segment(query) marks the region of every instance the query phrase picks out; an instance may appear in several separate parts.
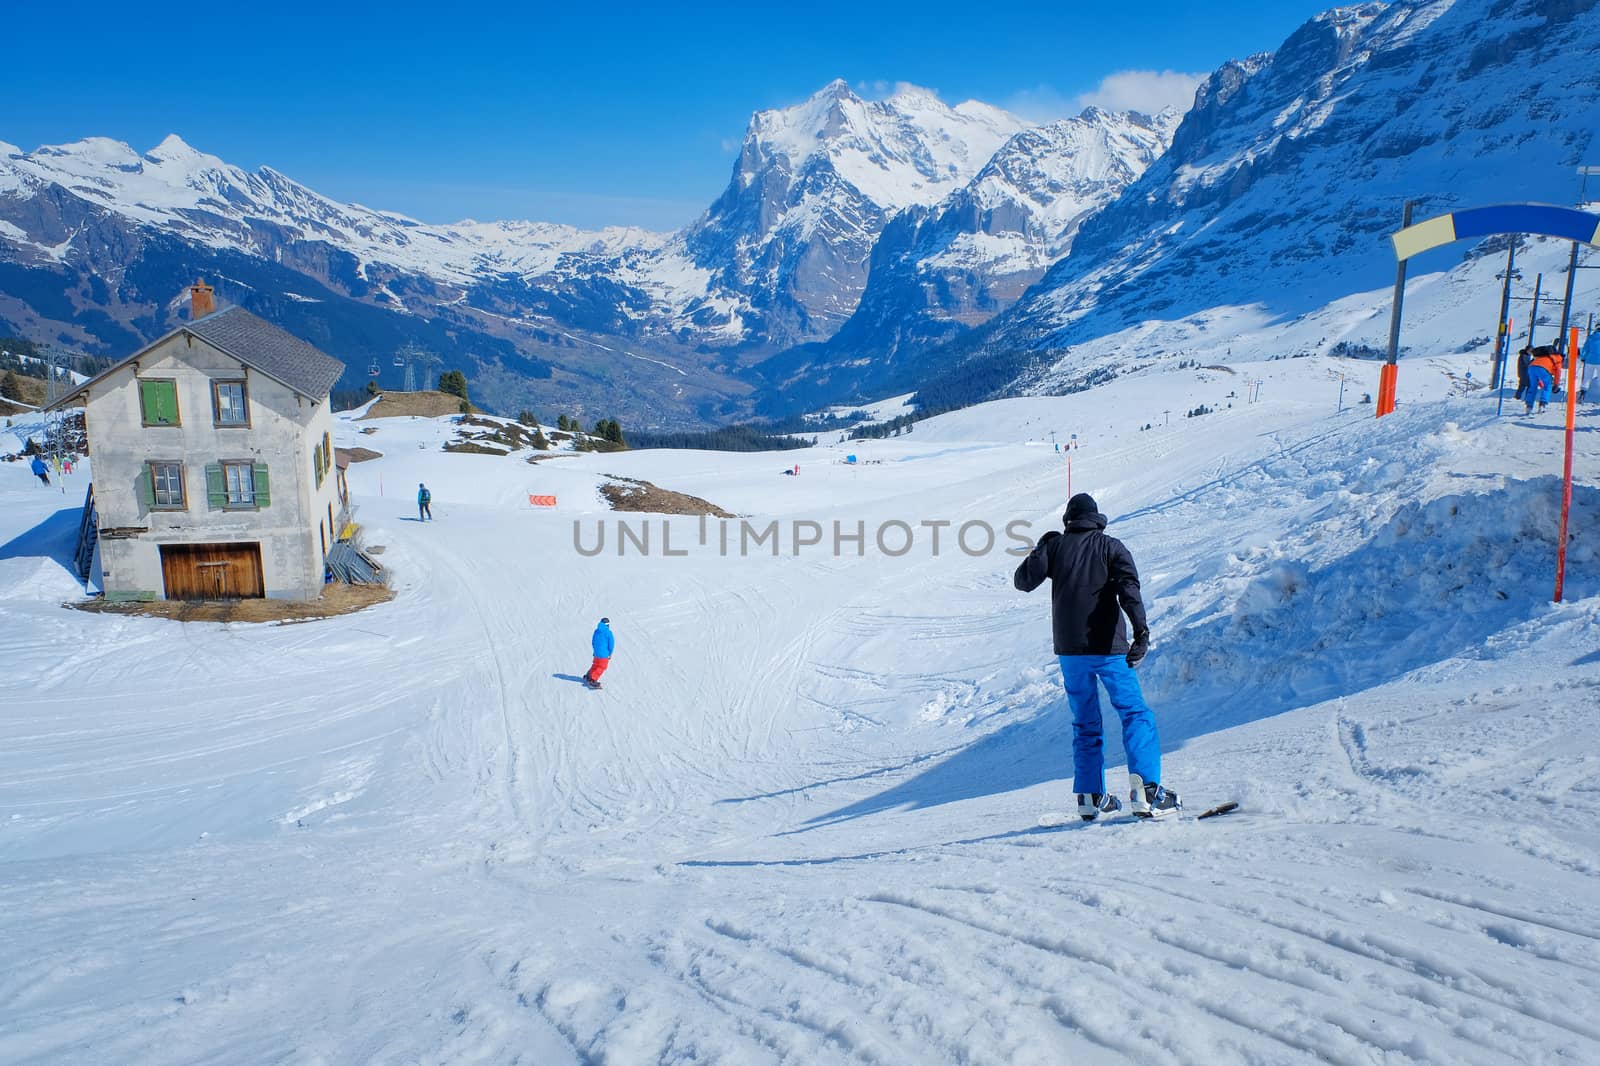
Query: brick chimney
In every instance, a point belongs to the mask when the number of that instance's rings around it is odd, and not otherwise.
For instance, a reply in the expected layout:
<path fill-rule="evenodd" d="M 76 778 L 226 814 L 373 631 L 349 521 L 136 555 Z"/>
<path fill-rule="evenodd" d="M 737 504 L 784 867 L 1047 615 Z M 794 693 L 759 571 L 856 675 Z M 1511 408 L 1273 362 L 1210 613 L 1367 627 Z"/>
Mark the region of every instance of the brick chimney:
<path fill-rule="evenodd" d="M 191 321 L 197 320 L 214 312 L 215 304 L 212 287 L 197 279 L 197 283 L 190 288 L 191 302 Z"/>

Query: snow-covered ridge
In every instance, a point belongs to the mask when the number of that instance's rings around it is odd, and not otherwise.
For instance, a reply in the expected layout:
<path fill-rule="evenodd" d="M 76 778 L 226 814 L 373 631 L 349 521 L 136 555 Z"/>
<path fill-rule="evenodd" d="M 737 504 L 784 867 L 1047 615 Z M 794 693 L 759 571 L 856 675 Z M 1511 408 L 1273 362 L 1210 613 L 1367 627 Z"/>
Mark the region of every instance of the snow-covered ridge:
<path fill-rule="evenodd" d="M 782 345 L 794 336 L 824 334 L 855 305 L 870 248 L 885 222 L 907 206 L 931 204 L 968 181 L 1024 123 L 1001 110 L 971 101 L 949 108 L 930 91 L 907 86 L 883 101 L 865 101 L 837 81 L 798 105 L 755 114 L 727 192 L 696 224 L 673 236 L 623 226 L 594 231 L 530 220 L 426 224 L 406 215 L 328 199 L 268 165 L 250 172 L 170 136 L 146 153 L 106 137 L 24 151 L 6 144 L 0 154 L 0 236 L 21 250 L 24 260 L 65 264 L 106 252 L 54 207 L 30 206 L 52 188 L 63 189 L 97 212 L 197 245 L 290 264 L 328 282 L 324 245 L 352 257 L 360 280 L 407 274 L 430 283 L 402 299 L 380 285 L 356 295 L 395 310 L 422 311 L 426 300 L 460 301 L 473 286 L 492 286 L 491 309 L 518 318 L 523 303 L 548 322 L 551 304 L 581 312 L 568 326 L 592 328 L 586 317 L 639 335 L 717 345 Z M 98 273 L 115 274 L 116 264 L 96 264 Z"/>
<path fill-rule="evenodd" d="M 1092 107 L 1081 115 L 1019 132 L 1006 142 L 965 188 L 951 197 L 940 209 L 960 211 L 970 204 L 976 215 L 976 232 L 958 234 L 940 249 L 919 261 L 921 269 L 958 269 L 981 266 L 994 276 L 1041 269 L 1068 253 L 1080 222 L 1112 200 L 1164 152 L 1182 115 L 1170 109 L 1152 117 L 1132 113 L 1114 114 Z"/>
<path fill-rule="evenodd" d="M 1181 332 L 1208 318 L 1225 323 L 1234 307 L 1257 307 L 1274 326 L 1338 343 L 1349 329 L 1323 330 L 1338 305 L 1364 294 L 1385 307 L 1394 260 L 1386 235 L 1398 227 L 1404 200 L 1415 199 L 1422 218 L 1454 208 L 1508 201 L 1570 202 L 1579 189 L 1573 167 L 1590 161 L 1600 123 L 1600 88 L 1588 61 L 1600 46 L 1600 9 L 1593 4 L 1549 5 L 1471 0 L 1400 0 L 1334 9 L 1307 21 L 1275 51 L 1222 65 L 1201 87 L 1166 152 L 1112 204 L 1085 222 L 1069 255 L 997 325 L 986 342 L 1024 353 L 1021 362 L 1063 360 L 1056 378 L 1068 379 L 1088 369 L 1081 360 L 1115 350 L 1115 338 L 1166 324 Z M 1458 344 L 1491 331 L 1499 287 L 1491 280 L 1479 291 L 1452 283 Z M 1435 268 L 1475 274 L 1458 247 L 1411 264 L 1414 279 Z M 1587 271 L 1577 284 L 1579 307 L 1595 292 Z M 1363 322 L 1358 339 L 1367 344 L 1384 327 Z"/>
<path fill-rule="evenodd" d="M 590 232 L 558 224 L 523 221 L 430 225 L 397 213 L 332 201 L 268 166 L 252 173 L 194 148 L 173 133 L 143 155 L 122 142 L 98 137 L 63 145 L 43 146 L 28 154 L 7 145 L 0 153 L 0 191 L 17 197 L 55 184 L 133 222 L 154 225 L 202 245 L 260 251 L 248 228 L 262 224 L 278 227 L 291 239 L 329 242 L 365 262 L 384 264 L 462 285 L 486 274 L 536 275 L 550 272 L 567 256 L 606 258 L 660 247 L 665 236 L 626 226 Z"/>

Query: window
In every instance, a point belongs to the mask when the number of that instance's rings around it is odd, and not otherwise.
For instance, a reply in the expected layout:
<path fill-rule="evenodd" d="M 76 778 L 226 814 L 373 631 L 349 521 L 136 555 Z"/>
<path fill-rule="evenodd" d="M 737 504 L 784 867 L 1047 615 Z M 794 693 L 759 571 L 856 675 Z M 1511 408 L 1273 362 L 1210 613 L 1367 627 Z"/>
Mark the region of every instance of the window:
<path fill-rule="evenodd" d="M 206 465 L 205 471 L 208 505 L 211 510 L 238 509 L 264 509 L 270 505 L 270 490 L 267 464 L 246 460 L 235 460 Z"/>
<path fill-rule="evenodd" d="M 225 463 L 221 464 L 224 478 L 227 507 L 255 507 L 254 478 L 252 464 L 246 463 Z"/>
<path fill-rule="evenodd" d="M 219 426 L 249 426 L 246 385 L 245 381 L 215 381 L 212 385 L 215 424 Z"/>
<path fill-rule="evenodd" d="M 153 461 L 148 464 L 149 494 L 146 501 L 152 509 L 163 509 L 182 510 L 186 508 L 184 486 L 183 467 L 181 463 L 168 461 Z"/>
<path fill-rule="evenodd" d="M 177 426 L 179 422 L 176 381 L 171 379 L 139 379 L 139 387 L 142 421 L 145 426 Z"/>

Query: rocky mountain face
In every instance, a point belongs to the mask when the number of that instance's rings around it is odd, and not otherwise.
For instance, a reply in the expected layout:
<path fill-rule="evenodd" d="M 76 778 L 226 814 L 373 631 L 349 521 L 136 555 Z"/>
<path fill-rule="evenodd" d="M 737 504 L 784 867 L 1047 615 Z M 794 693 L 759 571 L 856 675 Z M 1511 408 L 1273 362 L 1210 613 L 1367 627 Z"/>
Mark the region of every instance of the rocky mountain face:
<path fill-rule="evenodd" d="M 1402 0 L 1336 9 L 1308 21 L 1274 52 L 1226 64 L 1204 83 L 1166 152 L 1113 202 L 1081 225 L 1072 248 L 1014 308 L 935 354 L 949 369 L 925 383 L 937 403 L 1034 388 L 1075 388 L 1149 358 L 1226 347 L 1214 324 L 1241 308 L 1255 321 L 1284 331 L 1362 293 L 1362 309 L 1313 332 L 1310 348 L 1326 350 L 1347 339 L 1382 345 L 1395 263 L 1387 235 L 1400 226 L 1403 201 L 1416 200 L 1416 220 L 1461 207 L 1526 200 L 1571 204 L 1580 189 L 1575 167 L 1600 162 L 1594 140 L 1600 125 L 1600 82 L 1591 71 L 1600 47 L 1600 13 L 1594 0 Z M 1412 264 L 1412 273 L 1456 265 L 1473 250 L 1456 246 Z M 1485 295 L 1476 331 L 1493 322 L 1497 290 Z"/>
<path fill-rule="evenodd" d="M 1171 109 L 1154 117 L 1089 108 L 1080 115 L 1014 134 L 970 181 L 933 206 L 908 208 L 887 223 L 872 250 L 867 284 L 853 315 L 825 342 L 803 347 L 772 361 L 765 371 L 780 393 L 810 394 L 820 384 L 834 392 L 845 385 L 868 396 L 914 388 L 925 367 L 921 357 L 940 343 L 981 324 L 1016 301 L 1055 262 L 1069 253 L 1081 222 L 1112 201 L 1165 151 L 1181 116 Z"/>
<path fill-rule="evenodd" d="M 1005 111 L 972 101 L 951 108 L 927 91 L 906 87 L 884 101 L 865 101 L 837 79 L 798 107 L 757 113 L 749 125 L 733 177 L 724 193 L 680 239 L 689 260 L 711 273 L 715 293 L 735 296 L 721 313 L 697 307 L 689 313 L 696 326 L 727 327 L 737 323 L 743 336 L 777 346 L 828 338 L 852 314 L 865 286 L 873 247 L 888 220 L 910 207 L 933 205 L 968 183 L 1025 124 Z"/>

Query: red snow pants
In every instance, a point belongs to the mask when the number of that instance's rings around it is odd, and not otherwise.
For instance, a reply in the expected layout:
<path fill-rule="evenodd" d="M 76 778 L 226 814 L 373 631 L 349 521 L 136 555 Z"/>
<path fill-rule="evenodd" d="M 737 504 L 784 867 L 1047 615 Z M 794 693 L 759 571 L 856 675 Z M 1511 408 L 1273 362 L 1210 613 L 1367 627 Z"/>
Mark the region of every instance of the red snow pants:
<path fill-rule="evenodd" d="M 591 680 L 598 681 L 609 666 L 609 657 L 605 658 L 599 658 L 597 657 L 593 659 L 588 675 Z"/>

